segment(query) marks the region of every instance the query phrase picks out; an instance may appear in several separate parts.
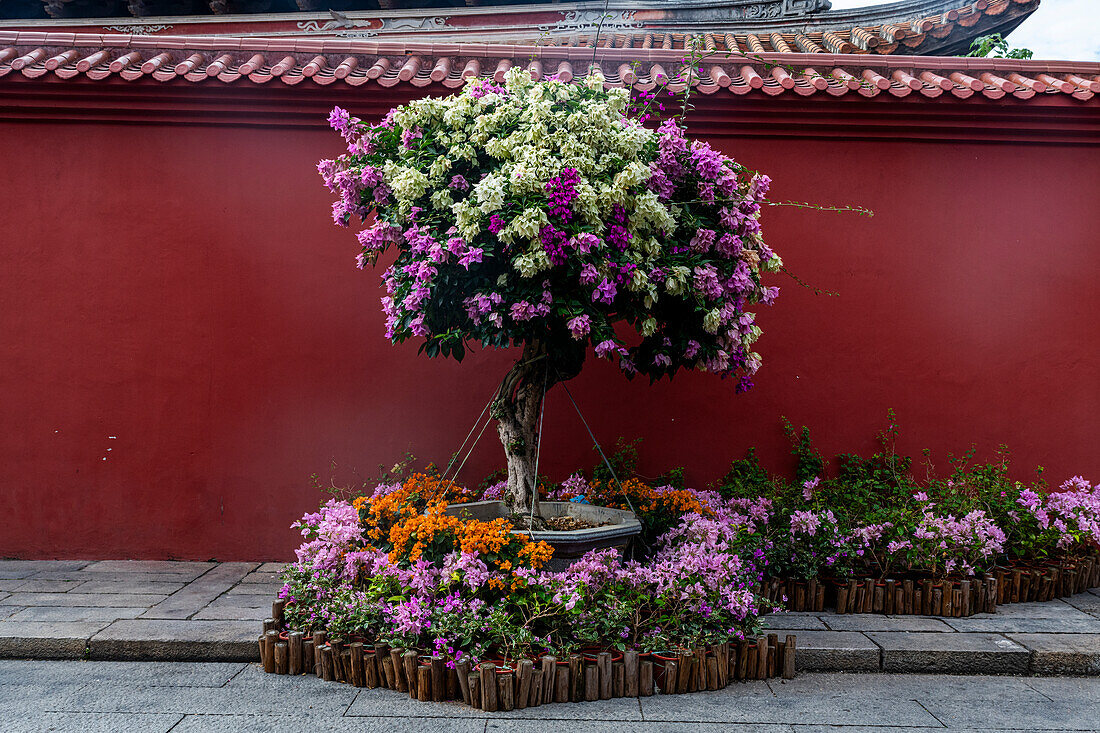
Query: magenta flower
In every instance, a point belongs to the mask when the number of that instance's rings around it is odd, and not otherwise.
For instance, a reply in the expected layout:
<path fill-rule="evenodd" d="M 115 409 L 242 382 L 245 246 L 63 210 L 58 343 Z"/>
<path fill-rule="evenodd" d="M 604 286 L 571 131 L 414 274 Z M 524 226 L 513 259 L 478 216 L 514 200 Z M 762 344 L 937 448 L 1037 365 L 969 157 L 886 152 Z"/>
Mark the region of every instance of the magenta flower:
<path fill-rule="evenodd" d="M 477 247 L 469 247 L 458 260 L 458 264 L 468 270 L 471 264 L 479 263 L 483 261 L 484 250 Z"/>
<path fill-rule="evenodd" d="M 615 285 L 605 277 L 592 293 L 592 302 L 602 302 L 610 305 L 615 299 L 617 292 Z"/>
<path fill-rule="evenodd" d="M 583 314 L 568 321 L 567 326 L 574 339 L 581 340 L 589 334 L 591 326 L 591 320 L 589 316 Z"/>
<path fill-rule="evenodd" d="M 626 350 L 621 350 L 619 346 L 612 340 L 609 339 L 599 343 L 595 348 L 596 355 L 602 358 L 610 358 L 610 356 L 619 351 L 623 351 L 624 354 Z"/>

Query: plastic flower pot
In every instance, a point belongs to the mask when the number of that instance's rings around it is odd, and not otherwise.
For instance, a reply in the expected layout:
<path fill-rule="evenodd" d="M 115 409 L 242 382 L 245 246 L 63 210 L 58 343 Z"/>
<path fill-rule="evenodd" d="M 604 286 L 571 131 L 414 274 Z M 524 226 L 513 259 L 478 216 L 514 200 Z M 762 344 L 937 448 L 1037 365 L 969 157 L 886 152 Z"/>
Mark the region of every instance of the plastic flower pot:
<path fill-rule="evenodd" d="M 596 662 L 600 653 L 607 651 L 611 653 L 611 658 L 612 662 L 622 661 L 624 656 L 622 652 L 614 649 L 600 650 L 589 650 L 582 650 L 581 654 L 586 662 Z"/>
<path fill-rule="evenodd" d="M 347 637 L 348 643 L 360 642 L 368 645 L 373 646 L 373 642 L 371 642 L 367 636 L 359 634 L 352 634 Z"/>
<path fill-rule="evenodd" d="M 501 658 L 490 658 L 483 660 L 476 665 L 475 669 L 480 672 L 482 664 L 491 663 L 495 665 L 497 674 L 517 672 L 518 662 L 513 660 L 508 660 Z"/>
<path fill-rule="evenodd" d="M 654 682 L 657 687 L 661 689 L 665 689 L 665 666 L 666 662 L 678 662 L 679 656 L 676 652 L 665 650 L 644 653 L 642 657 L 649 657 L 653 662 L 653 668 Z"/>

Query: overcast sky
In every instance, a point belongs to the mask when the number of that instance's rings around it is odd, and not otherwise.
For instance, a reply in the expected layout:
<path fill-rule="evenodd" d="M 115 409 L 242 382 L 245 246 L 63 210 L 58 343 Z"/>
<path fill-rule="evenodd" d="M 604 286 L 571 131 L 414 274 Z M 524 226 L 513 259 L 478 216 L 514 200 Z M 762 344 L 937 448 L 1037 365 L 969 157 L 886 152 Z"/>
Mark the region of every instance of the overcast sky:
<path fill-rule="evenodd" d="M 1100 61 L 1100 0 L 1043 0 L 1038 10 L 1007 38 L 1010 47 L 1031 49 L 1035 54 L 1035 58 L 1047 59 Z M 832 8 L 839 9 L 881 4 L 884 0 L 832 0 Z"/>

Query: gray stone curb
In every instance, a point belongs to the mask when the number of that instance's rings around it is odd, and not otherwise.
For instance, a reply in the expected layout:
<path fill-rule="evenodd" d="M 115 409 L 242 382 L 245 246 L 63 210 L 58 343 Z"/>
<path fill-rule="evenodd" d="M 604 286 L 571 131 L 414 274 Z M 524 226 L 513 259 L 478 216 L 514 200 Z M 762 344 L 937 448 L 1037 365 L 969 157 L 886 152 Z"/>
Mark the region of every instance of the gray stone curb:
<path fill-rule="evenodd" d="M 797 664 L 799 671 L 828 672 L 866 672 L 1025 675 L 1100 675 L 1100 634 L 1016 634 L 1011 638 L 994 634 L 942 634 L 934 632 L 839 632 L 801 631 L 798 635 Z M 257 660 L 256 640 L 250 632 L 253 622 L 204 622 L 218 626 L 202 628 L 197 621 L 170 622 L 189 625 L 187 629 L 140 626 L 146 622 L 140 619 L 128 622 L 117 622 L 91 635 L 79 628 L 88 624 L 39 624 L 54 628 L 40 636 L 0 636 L 0 658 L 51 659 L 87 659 L 111 661 L 249 662 Z"/>
<path fill-rule="evenodd" d="M 202 642 L 178 640 L 112 639 L 108 640 L 93 640 L 89 645 L 88 659 L 100 661 L 161 661 L 184 662 L 253 662 L 259 659 L 257 642 L 231 641 Z"/>
<path fill-rule="evenodd" d="M 1028 674 L 1030 653 L 1025 647 L 997 634 L 962 633 L 948 634 L 933 632 L 875 632 L 867 634 L 882 650 L 882 672 L 906 672 L 968 674 Z"/>
<path fill-rule="evenodd" d="M 90 639 L 88 654 L 91 659 L 109 661 L 254 661 L 258 658 L 257 639 L 260 633 L 259 625 L 250 621 L 178 620 L 135 619 L 116 621 Z"/>

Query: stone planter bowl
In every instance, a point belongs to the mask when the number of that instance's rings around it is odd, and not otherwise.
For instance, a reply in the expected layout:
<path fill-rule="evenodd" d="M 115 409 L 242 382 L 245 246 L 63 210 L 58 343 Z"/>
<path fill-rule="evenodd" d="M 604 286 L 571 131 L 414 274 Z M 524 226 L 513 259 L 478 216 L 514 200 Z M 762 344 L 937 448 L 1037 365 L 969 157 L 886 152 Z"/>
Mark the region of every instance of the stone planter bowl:
<path fill-rule="evenodd" d="M 594 523 L 612 522 L 604 526 L 568 531 L 538 531 L 512 530 L 517 533 L 528 535 L 535 541 L 545 541 L 553 547 L 554 555 L 546 567 L 555 571 L 563 570 L 575 560 L 590 550 L 613 547 L 625 551 L 634 537 L 640 533 L 641 525 L 633 513 L 629 511 L 580 503 L 540 501 L 537 513 L 544 519 L 562 516 L 568 516 Z M 495 501 L 483 501 L 449 505 L 445 511 L 447 515 L 485 521 L 511 516 L 505 502 Z"/>

